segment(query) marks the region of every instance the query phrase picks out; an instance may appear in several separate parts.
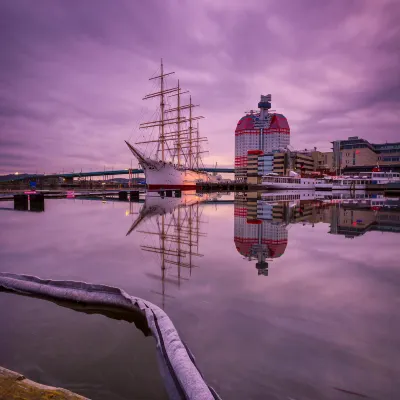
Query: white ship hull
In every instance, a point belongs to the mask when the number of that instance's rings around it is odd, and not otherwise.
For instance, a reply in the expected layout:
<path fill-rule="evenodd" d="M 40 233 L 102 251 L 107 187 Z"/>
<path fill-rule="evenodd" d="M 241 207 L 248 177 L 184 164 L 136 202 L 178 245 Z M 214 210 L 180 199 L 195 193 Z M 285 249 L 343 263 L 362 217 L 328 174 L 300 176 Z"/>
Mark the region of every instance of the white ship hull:
<path fill-rule="evenodd" d="M 366 188 L 366 184 L 358 184 L 345 183 L 341 184 L 333 184 L 332 189 L 333 190 L 365 190 Z"/>
<path fill-rule="evenodd" d="M 149 189 L 196 189 L 196 182 L 212 182 L 217 180 L 217 177 L 207 173 L 183 168 L 172 164 L 159 162 L 156 161 L 150 165 L 142 165 L 145 175 L 146 183 Z"/>
<path fill-rule="evenodd" d="M 156 160 L 146 157 L 137 149 L 133 147 L 130 143 L 126 142 L 133 155 L 136 157 L 144 172 L 147 186 L 149 190 L 170 189 L 196 189 L 196 183 L 201 182 L 215 182 L 220 179 L 220 175 L 212 175 L 205 172 L 190 169 L 167 162 Z"/>
<path fill-rule="evenodd" d="M 315 187 L 316 190 L 325 190 L 329 191 L 334 190 L 366 190 L 366 184 L 356 184 L 347 182 L 341 183 L 340 182 L 336 183 L 326 183 L 324 182 L 320 183 L 318 182 Z"/>

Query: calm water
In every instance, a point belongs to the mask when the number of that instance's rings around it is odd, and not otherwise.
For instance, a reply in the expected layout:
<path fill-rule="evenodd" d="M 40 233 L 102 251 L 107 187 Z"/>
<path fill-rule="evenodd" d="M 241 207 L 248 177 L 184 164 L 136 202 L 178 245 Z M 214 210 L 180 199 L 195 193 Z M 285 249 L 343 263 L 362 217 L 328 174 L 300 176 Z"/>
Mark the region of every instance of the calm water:
<path fill-rule="evenodd" d="M 163 307 L 192 351 L 208 383 L 216 389 L 223 399 L 357 399 L 361 395 L 376 399 L 400 399 L 400 312 L 400 207 L 397 201 L 383 202 L 334 203 L 317 201 L 311 195 L 303 194 L 304 201 L 277 201 L 271 196 L 220 196 L 217 200 L 203 196 L 207 203 L 195 204 L 199 199 L 189 193 L 181 199 L 148 198 L 145 204 L 80 200 L 46 200 L 45 211 L 40 213 L 0 210 L 0 271 L 35 275 L 41 278 L 77 280 L 116 286 Z M 111 319 L 101 315 L 89 315 L 42 300 L 0 292 L 0 365 L 17 371 L 36 381 L 67 388 L 93 399 L 167 399 L 158 369 L 154 339 L 146 337 L 129 322 Z M 1 202 L 1 208 L 12 208 L 12 203 Z M 162 265 L 160 247 L 167 254 Z"/>

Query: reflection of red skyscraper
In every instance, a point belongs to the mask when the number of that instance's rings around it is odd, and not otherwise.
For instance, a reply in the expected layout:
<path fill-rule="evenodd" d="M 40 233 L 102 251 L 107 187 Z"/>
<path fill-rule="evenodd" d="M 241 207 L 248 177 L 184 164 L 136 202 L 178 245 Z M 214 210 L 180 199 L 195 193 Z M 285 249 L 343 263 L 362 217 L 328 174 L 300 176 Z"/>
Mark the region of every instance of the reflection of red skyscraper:
<path fill-rule="evenodd" d="M 234 239 L 236 248 L 240 254 L 251 260 L 257 260 L 256 267 L 259 271 L 259 274 L 268 275 L 268 264 L 265 259 L 279 258 L 285 252 L 288 240 L 288 233 L 286 227 L 283 223 L 270 220 L 263 220 L 255 218 L 249 214 L 249 206 L 257 206 L 257 201 L 252 205 L 243 199 L 241 200 L 235 200 L 234 223 Z M 260 207 L 273 207 L 272 205 L 259 203 Z"/>

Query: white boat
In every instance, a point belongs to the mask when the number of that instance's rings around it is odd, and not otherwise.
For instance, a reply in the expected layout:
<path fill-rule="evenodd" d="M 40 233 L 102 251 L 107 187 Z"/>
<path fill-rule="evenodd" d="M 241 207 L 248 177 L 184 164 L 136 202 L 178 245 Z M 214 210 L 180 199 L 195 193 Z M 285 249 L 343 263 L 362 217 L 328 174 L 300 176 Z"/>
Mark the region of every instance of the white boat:
<path fill-rule="evenodd" d="M 316 191 L 317 190 L 365 190 L 367 183 L 369 183 L 368 179 L 365 178 L 345 176 L 341 177 L 334 176 L 336 177 L 326 177 L 321 179 L 317 179 L 315 186 Z"/>
<path fill-rule="evenodd" d="M 312 178 L 304 178 L 291 170 L 290 176 L 279 176 L 275 174 L 268 174 L 263 176 L 262 180 L 262 184 L 265 188 L 273 190 L 285 190 L 289 189 L 306 190 L 315 190 L 316 179 Z"/>
<path fill-rule="evenodd" d="M 370 172 L 364 172 L 362 173 L 362 177 L 363 179 L 367 179 L 371 182 L 367 182 L 373 184 L 378 184 L 399 183 L 400 181 L 400 173 L 398 172 L 393 172 L 374 171 Z"/>
<path fill-rule="evenodd" d="M 394 172 L 389 172 L 373 171 L 371 172 L 366 172 L 362 173 L 362 176 L 343 176 L 327 177 L 317 180 L 315 187 L 316 190 L 366 190 L 368 184 L 386 184 L 391 183 L 400 182 L 400 173 Z"/>
<path fill-rule="evenodd" d="M 151 156 L 145 155 L 143 151 L 126 141 L 129 148 L 143 169 L 149 190 L 166 189 L 195 189 L 198 182 L 215 182 L 221 179 L 220 175 L 209 174 L 202 171 L 201 148 L 201 142 L 206 141 L 206 137 L 200 137 L 198 127 L 193 127 L 193 121 L 203 117 L 192 117 L 192 108 L 196 106 L 191 103 L 191 96 L 188 104 L 181 105 L 181 97 L 184 93 L 178 83 L 176 87 L 170 88 L 166 87 L 165 77 L 174 73 L 164 73 L 162 60 L 160 75 L 150 79 L 158 79 L 160 83 L 160 89 L 154 93 L 149 94 L 143 99 L 159 98 L 159 119 L 140 124 L 141 129 L 159 127 L 158 138 L 154 140 L 146 140 L 135 144 L 149 144 L 158 146 Z M 176 107 L 167 106 L 170 97 L 175 97 L 177 101 Z"/>

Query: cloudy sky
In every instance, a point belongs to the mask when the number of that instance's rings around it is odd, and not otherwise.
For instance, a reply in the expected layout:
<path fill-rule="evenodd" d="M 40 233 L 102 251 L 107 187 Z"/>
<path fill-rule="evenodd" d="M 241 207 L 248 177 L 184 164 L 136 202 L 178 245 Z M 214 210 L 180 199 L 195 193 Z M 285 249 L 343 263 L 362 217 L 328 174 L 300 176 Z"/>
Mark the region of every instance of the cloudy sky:
<path fill-rule="evenodd" d="M 287 116 L 291 129 L 291 143 L 294 148 L 316 147 L 329 151 L 329 141 L 357 135 L 375 142 L 400 141 L 400 3 L 396 0 L 230 0 L 145 0 L 1 0 L 0 6 L 0 172 L 47 172 L 128 167 L 132 157 L 122 140 L 140 138 L 137 127 L 153 106 L 140 100 L 151 88 L 148 78 L 158 70 L 159 58 L 163 57 L 166 69 L 175 72 L 183 87 L 190 89 L 194 102 L 201 105 L 200 112 L 206 117 L 201 123 L 201 132 L 209 137 L 207 164 L 232 165 L 234 154 L 234 131 L 238 120 L 247 109 L 256 108 L 260 94 L 272 93 L 273 108 Z"/>

